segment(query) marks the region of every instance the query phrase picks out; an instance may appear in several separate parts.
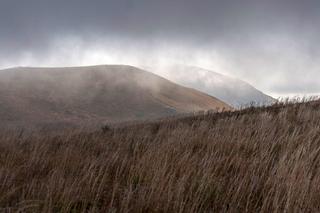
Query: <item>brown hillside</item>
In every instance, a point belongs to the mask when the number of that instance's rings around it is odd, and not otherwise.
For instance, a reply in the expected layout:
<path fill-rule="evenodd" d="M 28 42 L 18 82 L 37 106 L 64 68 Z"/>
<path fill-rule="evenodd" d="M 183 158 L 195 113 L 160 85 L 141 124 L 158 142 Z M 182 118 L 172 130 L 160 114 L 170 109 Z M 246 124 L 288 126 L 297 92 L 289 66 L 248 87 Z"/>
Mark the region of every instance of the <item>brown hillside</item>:
<path fill-rule="evenodd" d="M 65 68 L 17 68 L 4 70 L 0 71 L 0 116 L 2 120 L 0 125 L 11 126 L 23 125 L 34 126 L 66 126 L 64 125 L 73 126 L 95 124 L 141 119 L 150 119 L 177 114 L 202 110 L 219 109 L 230 109 L 229 106 L 215 98 L 195 90 L 180 86 L 158 76 L 134 67 L 119 65 L 108 66 L 77 67 Z"/>
<path fill-rule="evenodd" d="M 176 119 L 164 119 L 159 122 L 142 122 L 138 124 L 112 128 L 90 133 L 82 132 L 67 132 L 59 135 L 39 134 L 29 135 L 14 131 L 0 134 L 0 206 L 1 212 L 152 212 L 266 212 L 320 212 L 319 200 L 320 196 L 320 102 L 316 101 L 300 104 L 280 104 L 265 108 L 249 108 L 241 111 L 203 114 Z"/>

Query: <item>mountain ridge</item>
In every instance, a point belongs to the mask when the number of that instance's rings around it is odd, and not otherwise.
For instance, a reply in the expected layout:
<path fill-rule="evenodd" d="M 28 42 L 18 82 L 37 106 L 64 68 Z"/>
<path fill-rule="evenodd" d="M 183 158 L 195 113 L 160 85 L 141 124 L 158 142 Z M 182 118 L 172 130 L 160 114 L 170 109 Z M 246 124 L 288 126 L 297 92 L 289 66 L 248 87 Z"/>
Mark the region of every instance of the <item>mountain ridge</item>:
<path fill-rule="evenodd" d="M 233 77 L 229 76 L 210 70 L 199 67 L 193 66 L 177 65 L 160 68 L 153 68 L 149 67 L 148 69 L 152 70 L 156 74 L 160 75 L 174 82 L 184 86 L 191 87 L 215 97 L 236 108 L 246 107 L 252 105 L 258 106 L 259 105 L 269 105 L 275 102 L 277 100 L 270 96 L 265 94 L 250 84 L 238 78 Z"/>
<path fill-rule="evenodd" d="M 227 104 L 213 97 L 193 89 L 181 86 L 170 81 L 164 78 L 133 66 L 125 65 L 98 65 L 94 66 L 74 67 L 23 67 L 0 70 L 0 114 L 3 119 L 2 123 L 25 126 L 31 125 L 42 126 L 58 124 L 62 126 L 77 126 L 82 123 L 91 124 L 89 123 L 101 124 L 107 122 L 123 122 L 128 120 L 151 119 L 203 110 L 232 109 Z"/>

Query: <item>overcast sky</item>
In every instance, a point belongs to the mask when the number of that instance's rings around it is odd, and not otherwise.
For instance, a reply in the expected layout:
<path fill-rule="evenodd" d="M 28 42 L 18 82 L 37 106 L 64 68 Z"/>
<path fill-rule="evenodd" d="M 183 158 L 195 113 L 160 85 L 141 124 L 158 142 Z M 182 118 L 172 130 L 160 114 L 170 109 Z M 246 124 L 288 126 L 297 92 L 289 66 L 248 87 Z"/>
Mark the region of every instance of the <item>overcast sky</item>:
<path fill-rule="evenodd" d="M 145 66 L 158 66 L 166 64 L 183 64 L 194 65 L 210 69 L 222 73 L 238 77 L 249 82 L 259 89 L 271 94 L 279 95 L 294 94 L 309 94 L 320 93 L 320 0 L 153 0 L 0 0 L 0 68 L 15 66 L 63 66 L 117 63 Z"/>

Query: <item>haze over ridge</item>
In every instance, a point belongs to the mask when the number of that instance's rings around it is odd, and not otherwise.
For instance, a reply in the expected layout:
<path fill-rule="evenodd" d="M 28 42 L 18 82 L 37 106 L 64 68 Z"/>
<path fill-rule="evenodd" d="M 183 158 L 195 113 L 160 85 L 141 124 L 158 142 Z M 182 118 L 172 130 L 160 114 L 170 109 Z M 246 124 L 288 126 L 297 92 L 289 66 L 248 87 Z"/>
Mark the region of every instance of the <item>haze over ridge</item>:
<path fill-rule="evenodd" d="M 150 0 L 131 1 L 127 0 L 88 1 L 82 0 L 32 0 L 26 1 L 2 0 L 0 10 L 0 67 L 25 66 L 66 66 L 101 64 L 131 64 L 136 66 L 178 63 L 202 67 L 222 73 L 237 77 L 251 84 L 258 89 L 269 94 L 285 95 L 290 94 L 316 94 L 320 92 L 320 78 L 315 78 L 320 72 L 318 59 L 320 55 L 319 40 L 320 2 L 315 0 L 300 1 L 296 0 L 263 0 L 259 1 L 247 0 L 240 1 L 230 0 L 221 1 L 215 0 L 203 0 L 199 1 L 187 0 L 164 0 L 160 1 Z"/>
<path fill-rule="evenodd" d="M 3 126 L 54 128 L 77 127 L 85 125 L 92 126 L 101 125 L 108 123 L 152 119 L 205 110 L 213 110 L 232 109 L 227 104 L 213 97 L 190 88 L 183 87 L 156 75 L 131 66 L 119 65 L 99 65 L 101 66 L 58 68 L 34 68 L 23 67 L 4 70 L 0 70 L 0 116 L 2 120 L 1 125 Z"/>

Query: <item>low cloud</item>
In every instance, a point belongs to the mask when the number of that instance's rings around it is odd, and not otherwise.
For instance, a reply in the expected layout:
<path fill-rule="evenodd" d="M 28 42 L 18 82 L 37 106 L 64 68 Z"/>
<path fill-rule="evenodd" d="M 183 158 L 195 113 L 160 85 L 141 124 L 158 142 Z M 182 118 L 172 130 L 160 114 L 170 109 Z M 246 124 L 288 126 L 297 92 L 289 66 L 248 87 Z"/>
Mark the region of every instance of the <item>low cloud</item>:
<path fill-rule="evenodd" d="M 163 66 L 171 64 L 181 64 L 198 66 L 240 78 L 247 81 L 267 93 L 283 95 L 295 93 L 320 93 L 320 72 L 318 59 L 320 55 L 319 29 L 317 25 L 320 20 L 320 2 L 313 0 L 302 1 L 294 0 L 267 0 L 255 1 L 251 0 L 237 1 L 228 0 L 220 1 L 166 0 L 162 1 L 148 0 L 115 0 L 101 1 L 69 0 L 65 1 L 33 0 L 27 1 L 3 0 L 0 7 L 0 68 L 16 66 L 72 66 L 102 64 L 128 64 L 145 67 L 156 66 Z"/>

